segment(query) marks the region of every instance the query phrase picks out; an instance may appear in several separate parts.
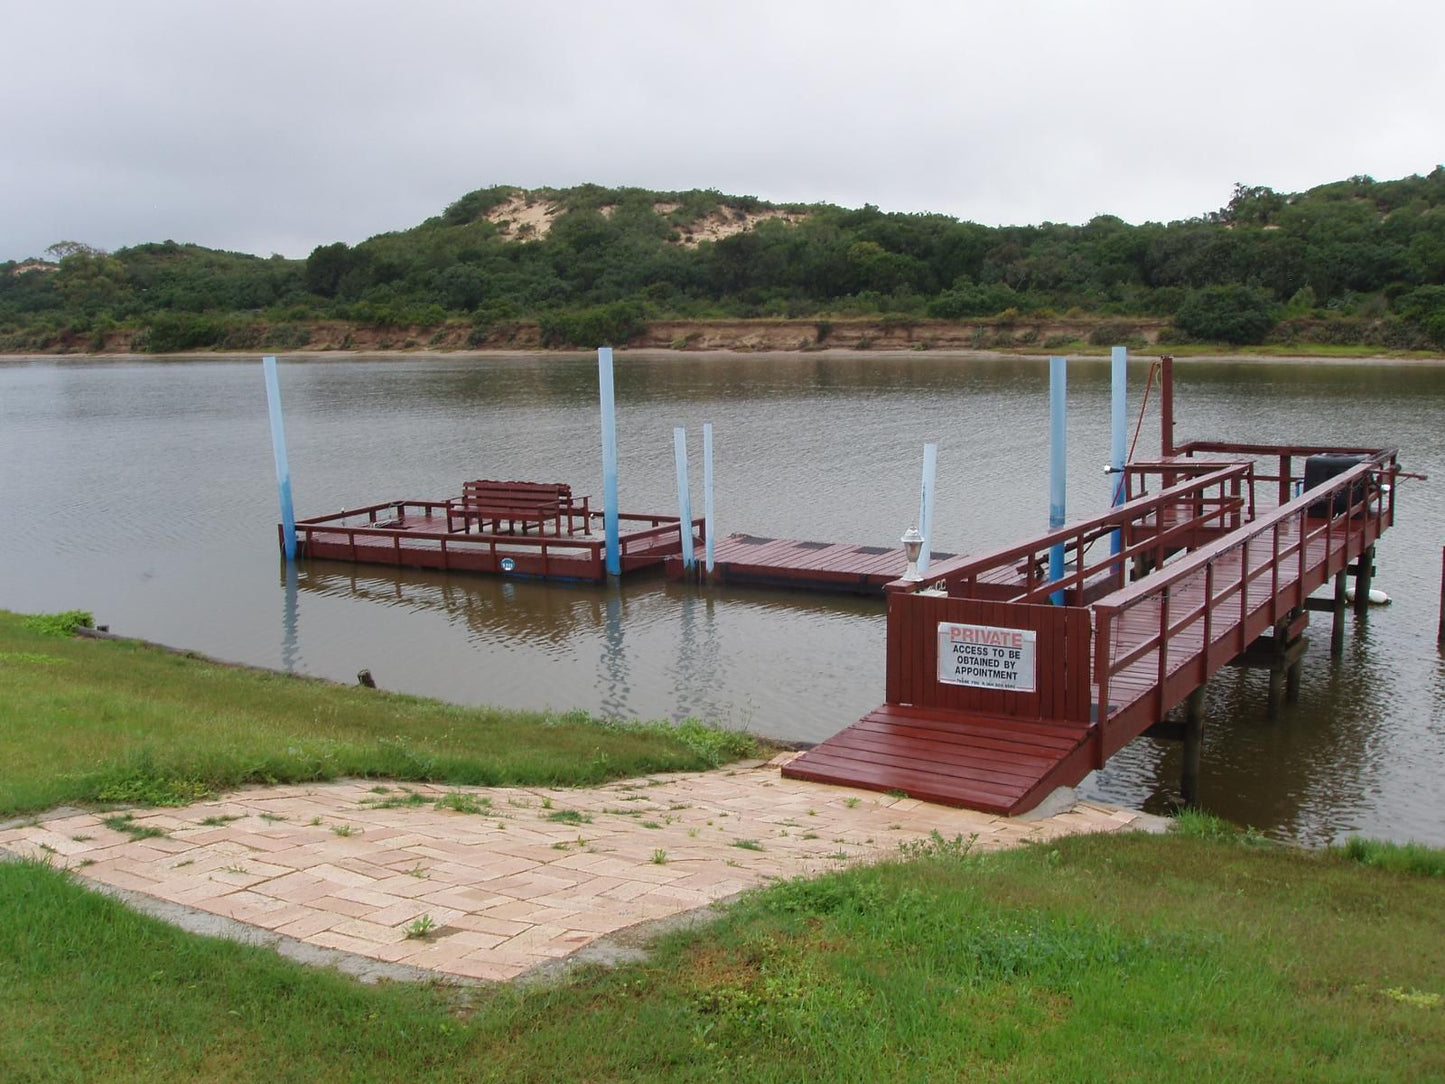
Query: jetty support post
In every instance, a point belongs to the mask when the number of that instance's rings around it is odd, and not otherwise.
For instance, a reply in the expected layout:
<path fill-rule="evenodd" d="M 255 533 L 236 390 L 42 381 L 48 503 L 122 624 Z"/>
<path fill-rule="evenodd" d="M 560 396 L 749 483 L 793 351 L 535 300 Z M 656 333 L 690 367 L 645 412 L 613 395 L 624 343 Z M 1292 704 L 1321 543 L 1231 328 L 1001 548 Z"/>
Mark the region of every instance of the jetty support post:
<path fill-rule="evenodd" d="M 618 509 L 618 454 L 616 428 L 612 348 L 600 347 L 598 353 L 603 481 L 603 499 L 606 572 L 612 576 L 620 575 L 619 514 Z"/>
<path fill-rule="evenodd" d="M 686 431 L 684 427 L 674 427 L 674 447 L 677 476 L 679 511 L 680 548 L 684 574 L 693 571 L 695 563 L 695 545 L 693 539 L 691 508 L 688 480 L 688 465 L 686 443 Z"/>
<path fill-rule="evenodd" d="M 924 448 L 919 516 L 918 521 L 923 540 L 917 564 L 919 576 L 926 575 L 930 562 L 933 533 L 933 517 L 935 498 L 935 486 L 937 455 L 937 443 L 925 443 Z"/>
<path fill-rule="evenodd" d="M 1050 496 L 1049 527 L 1051 531 L 1061 528 L 1065 521 L 1066 471 L 1066 358 L 1054 355 L 1050 360 Z M 1050 581 L 1062 580 L 1064 573 L 1064 545 L 1059 543 L 1050 548 L 1049 563 Z M 1054 591 L 1050 597 L 1053 605 L 1064 605 L 1064 591 Z"/>
<path fill-rule="evenodd" d="M 1200 686 L 1190 693 L 1186 702 L 1186 715 L 1184 731 L 1183 762 L 1181 776 L 1181 797 L 1186 806 L 1192 808 L 1198 806 L 1198 781 L 1202 758 L 1202 746 L 1205 717 L 1204 712 L 1205 686 Z"/>
<path fill-rule="evenodd" d="M 288 562 L 295 561 L 297 542 L 291 483 L 284 431 L 276 358 L 272 356 L 265 356 L 262 361 L 268 402 L 269 414 L 282 527 L 282 539 L 285 558 Z"/>
<path fill-rule="evenodd" d="M 1116 346 L 1111 349 L 1111 393 L 1110 508 L 1124 503 L 1126 490 L 1124 474 L 1127 432 L 1126 402 L 1127 392 L 1127 347 Z M 1122 530 L 1115 530 L 1111 536 L 1111 554 L 1120 554 L 1123 545 Z M 1116 566 L 1113 573 L 1122 577 L 1122 569 Z"/>
<path fill-rule="evenodd" d="M 714 466 L 713 455 L 713 428 L 710 422 L 703 425 L 704 490 L 705 572 L 709 578 L 713 575 L 715 564 Z"/>
<path fill-rule="evenodd" d="M 1442 566 L 1440 596 L 1440 611 L 1437 641 L 1440 645 L 1445 646 L 1445 547 L 1442 547 Z"/>
<path fill-rule="evenodd" d="M 1334 576 L 1334 591 L 1332 603 L 1331 645 L 1330 649 L 1332 658 L 1340 658 L 1343 654 L 1346 614 L 1348 608 L 1347 589 L 1347 572 L 1343 568 Z M 1445 572 L 1442 572 L 1442 604 L 1445 604 Z M 1445 624 L 1442 624 L 1442 635 L 1445 635 Z"/>
<path fill-rule="evenodd" d="M 1374 570 L 1375 546 L 1371 545 L 1360 554 L 1356 565 L 1354 610 L 1357 617 L 1363 617 L 1367 615 L 1370 603 L 1369 598 Z"/>

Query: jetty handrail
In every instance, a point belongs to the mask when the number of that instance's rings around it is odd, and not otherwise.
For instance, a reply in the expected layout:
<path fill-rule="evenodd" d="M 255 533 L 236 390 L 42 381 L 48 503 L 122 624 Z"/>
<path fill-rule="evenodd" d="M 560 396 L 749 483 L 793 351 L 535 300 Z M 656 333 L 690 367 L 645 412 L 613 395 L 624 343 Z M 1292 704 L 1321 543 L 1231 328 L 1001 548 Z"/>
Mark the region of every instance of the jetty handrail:
<path fill-rule="evenodd" d="M 296 520 L 296 526 L 332 523 L 361 515 L 368 515 L 371 522 L 375 522 L 377 512 L 388 510 L 400 513 L 409 508 L 420 509 L 429 514 L 433 510 L 444 510 L 448 503 L 444 500 L 435 501 L 427 500 L 394 500 L 380 502 L 319 516 Z"/>
<path fill-rule="evenodd" d="M 1303 475 L 1294 475 L 1292 466 L 1294 459 L 1320 455 L 1360 455 L 1380 464 L 1394 464 L 1398 455 L 1397 447 L 1378 448 L 1347 446 L 1333 446 L 1199 440 L 1191 440 L 1176 447 L 1175 452 L 1179 457 L 1192 457 L 1196 452 L 1276 458 L 1279 472 L 1275 475 L 1257 474 L 1257 481 L 1272 481 L 1278 483 L 1277 504 L 1284 505 L 1293 497 L 1292 484 L 1303 479 Z"/>
<path fill-rule="evenodd" d="M 1032 602 L 1059 591 L 1082 592 L 1085 581 L 1110 568 L 1122 579 L 1123 564 L 1137 555 L 1157 550 L 1177 540 L 1186 540 L 1204 524 L 1242 512 L 1248 502 L 1243 491 L 1253 487 L 1253 463 L 1224 464 L 1200 476 L 1115 507 L 1090 519 L 1075 521 L 1049 533 L 988 551 L 962 563 L 950 562 L 947 567 L 918 581 L 895 581 L 886 586 L 889 591 L 914 592 L 942 582 L 950 595 L 970 595 L 983 575 L 1001 568 L 1016 569 L 1021 565 L 1025 575 L 1024 589 L 1013 601 Z M 1089 545 L 1136 524 L 1153 528 L 1144 539 L 1123 546 L 1120 553 L 1103 553 L 1091 564 L 1085 564 Z M 1048 580 L 1046 571 L 1049 549 L 1063 544 L 1071 570 L 1058 580 Z M 1165 525 L 1163 509 L 1188 506 L 1195 514 L 1179 523 Z M 1217 496 L 1207 493 L 1213 487 L 1220 487 Z"/>
<path fill-rule="evenodd" d="M 1168 566 L 1095 603 L 1094 681 L 1098 689 L 1097 716 L 1101 730 L 1107 730 L 1110 713 L 1110 685 L 1113 678 L 1151 653 L 1157 652 L 1157 670 L 1151 691 L 1156 720 L 1172 706 L 1166 686 L 1171 675 L 1197 660 L 1170 658 L 1170 646 L 1180 633 L 1200 621 L 1202 634 L 1198 673 L 1189 675 L 1193 685 L 1202 684 L 1211 675 L 1210 661 L 1218 643 L 1230 658 L 1248 648 L 1246 628 L 1250 617 L 1268 605 L 1270 624 L 1278 623 L 1289 611 L 1301 607 L 1314 587 L 1306 582 L 1308 573 L 1328 567 L 1339 542 L 1348 556 L 1352 536 L 1357 536 L 1356 552 L 1362 551 L 1367 534 L 1375 538 L 1394 521 L 1395 486 L 1383 484 L 1398 471 L 1394 464 L 1373 460 L 1361 463 L 1300 495 L 1224 538 L 1205 545 Z M 1146 602 L 1158 602 L 1158 629 L 1117 657 L 1112 633 L 1122 614 Z M 1171 612 L 1171 596 L 1184 581 L 1203 576 L 1202 600 L 1184 613 Z M 1267 535 L 1270 539 L 1267 556 L 1251 565 L 1251 544 Z M 1268 598 L 1250 599 L 1250 585 L 1267 576 L 1271 579 Z M 1216 576 L 1221 560 L 1239 554 L 1238 575 Z M 1323 538 L 1325 544 L 1317 560 L 1310 562 L 1310 542 Z M 1224 614 L 1223 604 L 1238 593 L 1238 613 Z M 1286 561 L 1298 562 L 1294 578 L 1280 575 Z M 1215 628 L 1216 615 L 1229 626 L 1223 630 Z M 1325 515 L 1310 514 L 1324 505 Z M 1287 593 L 1289 605 L 1280 612 Z"/>

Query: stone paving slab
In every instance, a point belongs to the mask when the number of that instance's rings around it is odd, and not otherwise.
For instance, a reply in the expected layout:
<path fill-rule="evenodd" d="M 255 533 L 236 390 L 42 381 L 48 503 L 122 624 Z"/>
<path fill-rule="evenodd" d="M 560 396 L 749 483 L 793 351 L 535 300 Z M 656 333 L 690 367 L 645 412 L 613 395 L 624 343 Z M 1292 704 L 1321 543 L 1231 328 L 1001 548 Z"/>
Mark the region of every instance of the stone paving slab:
<path fill-rule="evenodd" d="M 133 811 L 132 827 L 161 829 L 167 834 L 139 840 L 103 825 L 104 814 L 74 814 L 0 831 L 0 849 L 52 861 L 86 878 L 365 957 L 475 979 L 504 981 L 632 925 L 698 908 L 776 879 L 808 875 L 898 854 L 899 843 L 939 835 L 973 837 L 975 849 L 994 849 L 1073 834 L 1145 827 L 1154 817 L 1086 802 L 1040 819 L 1012 819 L 842 787 L 780 778 L 778 768 L 796 753 L 769 762 L 702 773 L 663 774 L 585 789 L 444 787 L 348 781 L 330 784 L 247 789 L 178 810 Z M 417 937 L 415 923 L 430 921 L 430 932 Z M 442 799 L 471 813 L 436 805 Z"/>

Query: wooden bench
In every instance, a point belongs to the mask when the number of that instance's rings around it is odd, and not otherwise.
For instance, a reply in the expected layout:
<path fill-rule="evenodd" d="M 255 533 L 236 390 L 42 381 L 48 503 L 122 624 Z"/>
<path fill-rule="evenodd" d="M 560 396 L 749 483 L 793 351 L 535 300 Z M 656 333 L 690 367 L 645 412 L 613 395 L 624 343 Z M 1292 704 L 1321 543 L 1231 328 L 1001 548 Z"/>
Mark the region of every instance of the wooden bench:
<path fill-rule="evenodd" d="M 550 521 L 556 534 L 562 534 L 562 516 L 567 517 L 567 533 L 572 533 L 574 519 L 580 515 L 584 532 L 589 531 L 589 497 L 573 498 L 569 484 L 482 480 L 464 482 L 462 498 L 447 501 L 447 530 L 468 532 L 473 521 L 478 522 L 483 533 L 490 520 L 496 533 L 501 533 L 501 523 L 506 520 L 510 534 L 520 522 L 524 535 L 530 525 L 537 524 L 540 533 Z"/>

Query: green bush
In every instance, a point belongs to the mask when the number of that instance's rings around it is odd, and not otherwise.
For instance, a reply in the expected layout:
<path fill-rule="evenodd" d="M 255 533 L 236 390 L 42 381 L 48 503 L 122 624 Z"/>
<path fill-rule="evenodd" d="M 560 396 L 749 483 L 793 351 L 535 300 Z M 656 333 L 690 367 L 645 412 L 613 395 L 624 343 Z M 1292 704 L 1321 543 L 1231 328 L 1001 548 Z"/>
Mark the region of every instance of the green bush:
<path fill-rule="evenodd" d="M 587 348 L 610 345 L 623 345 L 646 331 L 647 325 L 640 305 L 634 302 L 618 302 L 609 305 L 566 312 L 549 313 L 539 317 L 539 327 L 542 344 L 549 347 L 568 346 Z"/>
<path fill-rule="evenodd" d="M 1275 321 L 1272 302 L 1268 294 L 1257 288 L 1241 285 L 1202 288 L 1193 294 L 1180 307 L 1174 318 L 1175 325 L 1187 334 L 1198 339 L 1223 342 L 1237 345 L 1262 343 Z"/>

